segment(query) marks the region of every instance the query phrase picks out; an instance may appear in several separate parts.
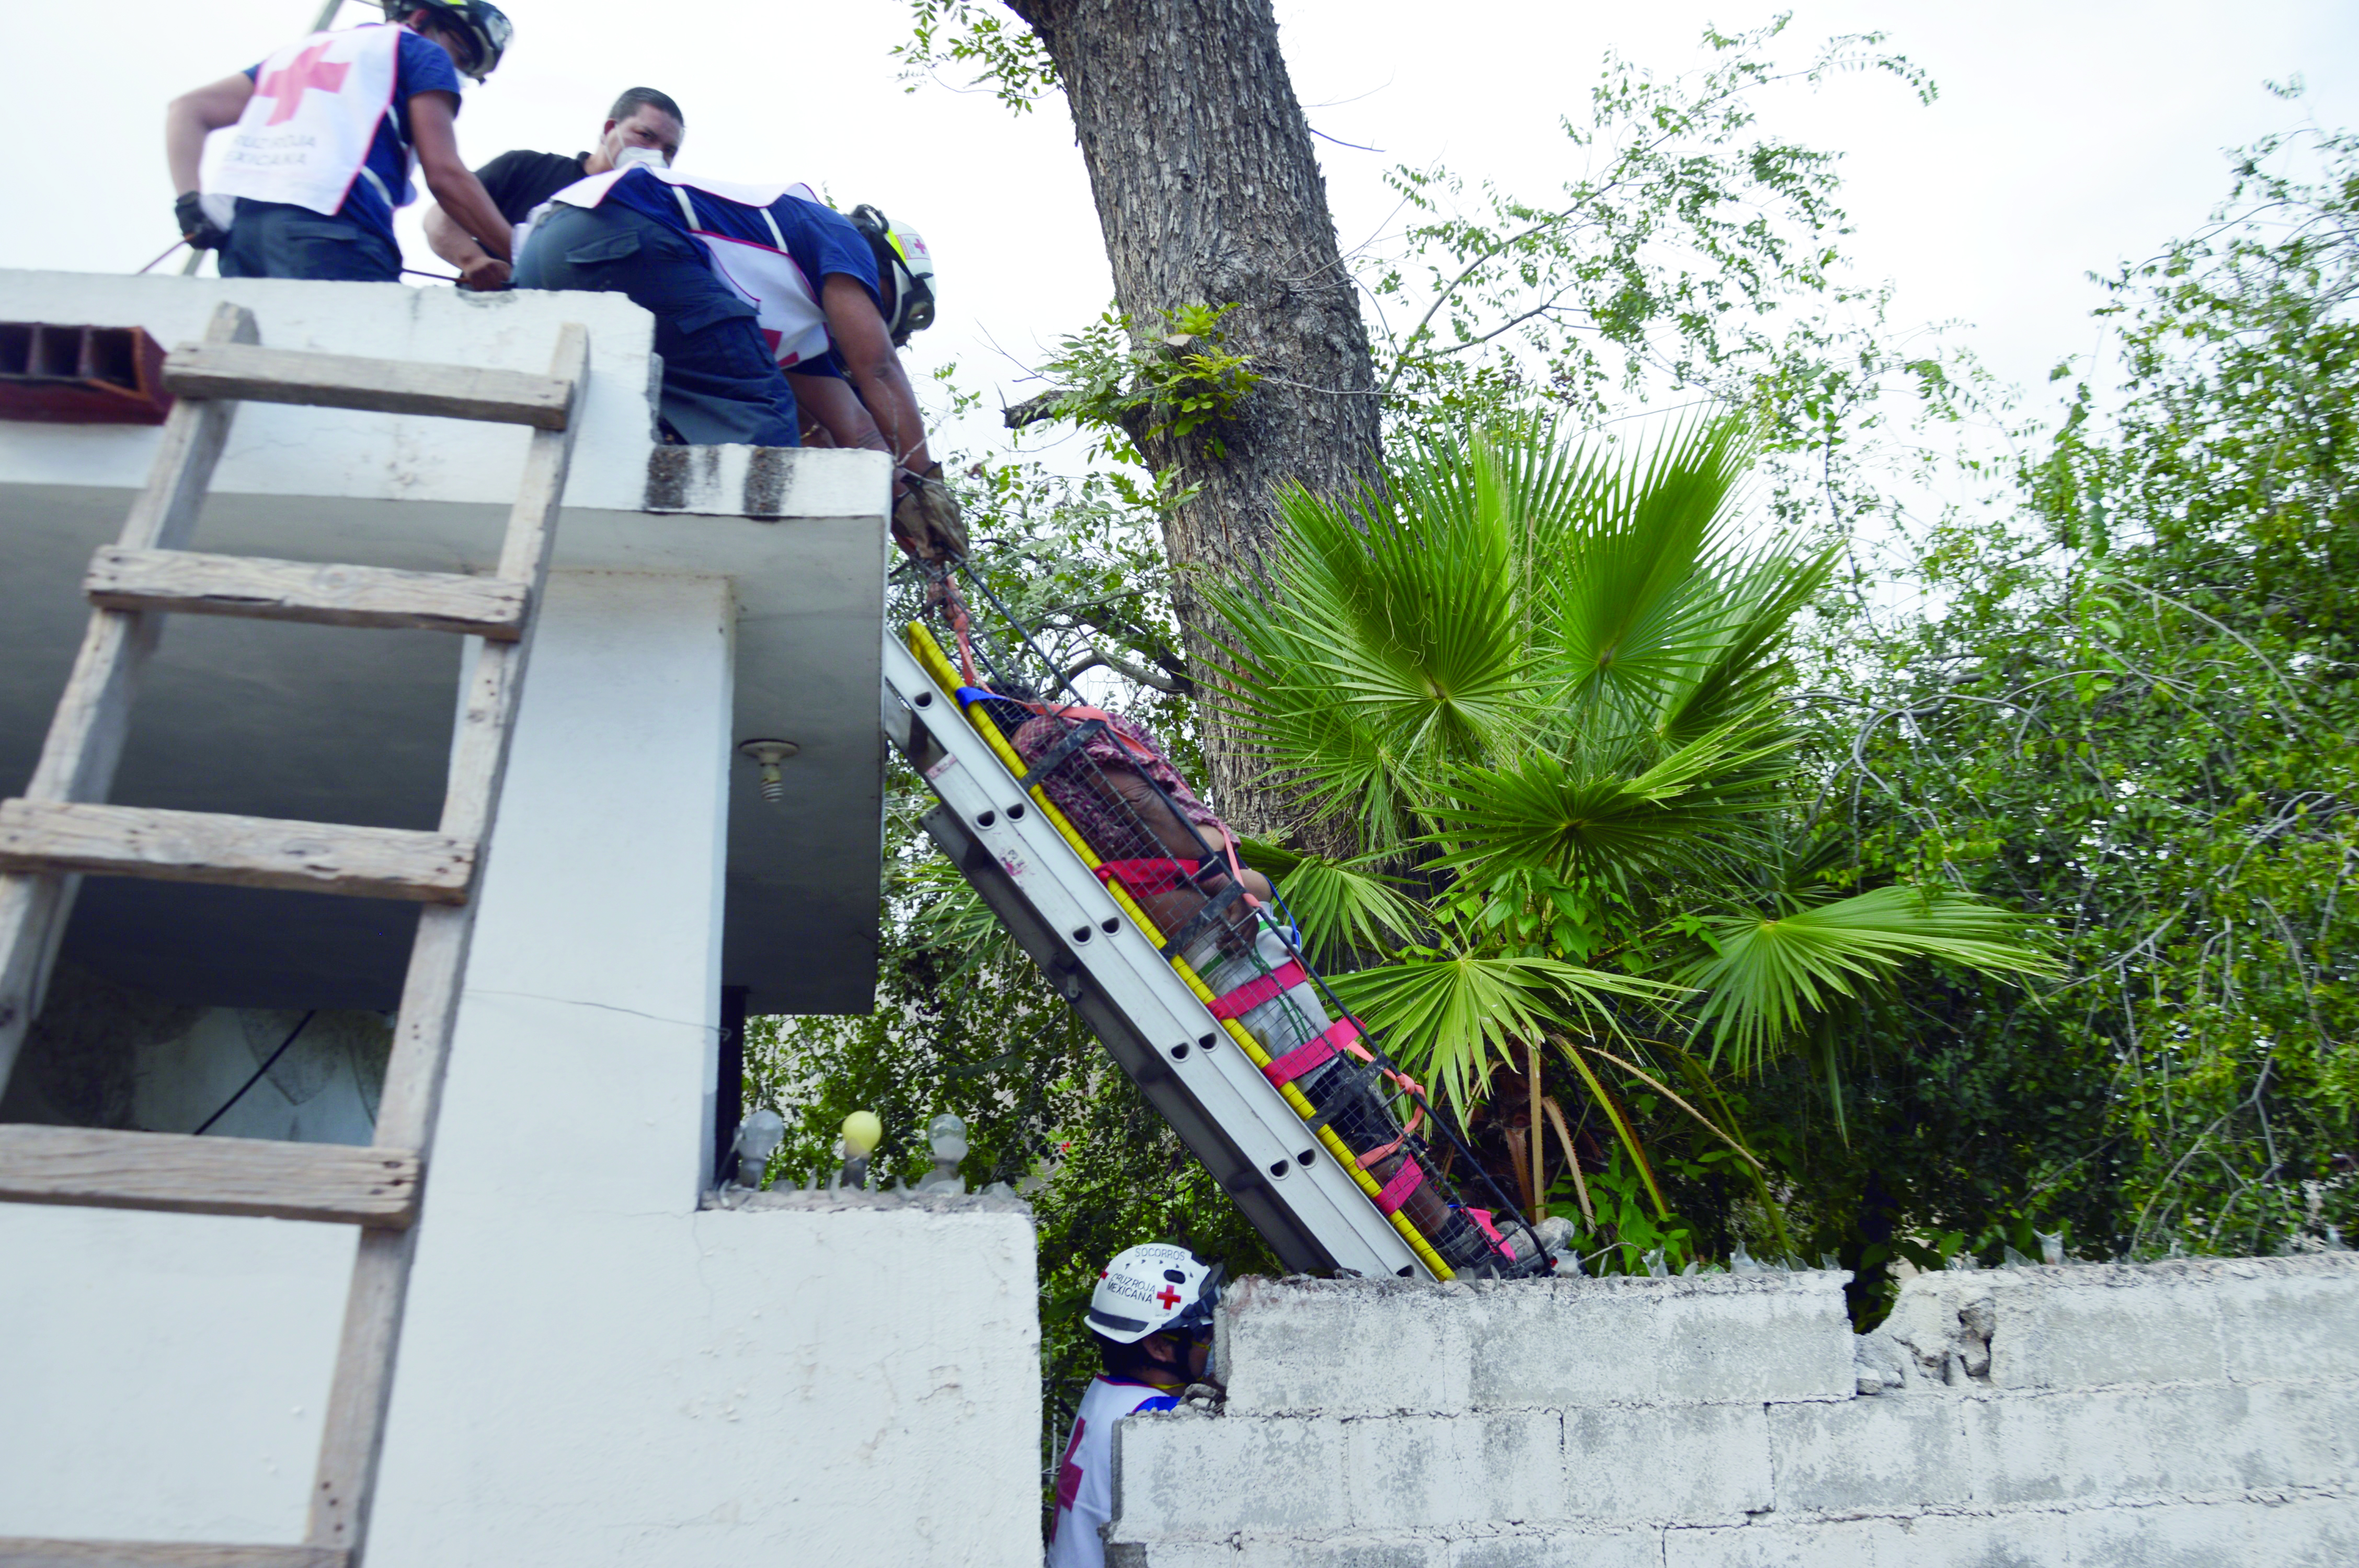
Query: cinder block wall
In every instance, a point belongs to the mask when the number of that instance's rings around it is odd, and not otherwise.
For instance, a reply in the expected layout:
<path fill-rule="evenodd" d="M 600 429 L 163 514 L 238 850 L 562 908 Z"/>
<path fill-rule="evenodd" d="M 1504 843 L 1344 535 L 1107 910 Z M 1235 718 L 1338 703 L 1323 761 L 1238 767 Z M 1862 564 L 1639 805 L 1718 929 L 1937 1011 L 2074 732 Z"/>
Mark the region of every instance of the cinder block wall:
<path fill-rule="evenodd" d="M 1372 1281 L 1244 1281 L 1223 1305 L 1219 1352 L 1230 1379 L 1226 1409 L 1132 1418 L 1119 1431 L 1110 1562 L 1132 1568 L 1884 1568 L 2359 1564 L 2359 1253 L 1950 1273 L 1908 1281 L 1891 1321 L 1869 1337 L 1849 1332 L 1837 1272 L 1424 1286 Z"/>

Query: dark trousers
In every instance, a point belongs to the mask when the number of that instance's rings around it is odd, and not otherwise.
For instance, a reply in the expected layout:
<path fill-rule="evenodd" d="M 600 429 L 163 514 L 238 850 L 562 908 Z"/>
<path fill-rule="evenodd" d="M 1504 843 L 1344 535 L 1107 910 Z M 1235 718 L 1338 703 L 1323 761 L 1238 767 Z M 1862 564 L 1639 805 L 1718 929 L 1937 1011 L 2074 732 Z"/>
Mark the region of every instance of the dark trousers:
<path fill-rule="evenodd" d="M 382 235 L 339 217 L 329 217 L 301 207 L 240 198 L 227 243 L 217 254 L 221 276 L 298 278 L 320 280 L 398 282 L 400 268 L 399 251 Z"/>
<path fill-rule="evenodd" d="M 629 209 L 610 203 L 593 209 L 554 204 L 534 226 L 513 276 L 517 287 L 622 292 L 656 317 L 654 349 L 662 358 L 661 413 L 666 423 L 690 445 L 734 444 L 785 447 L 799 445 L 794 394 L 757 330 L 754 307 L 721 283 L 701 249 L 690 238 Z"/>

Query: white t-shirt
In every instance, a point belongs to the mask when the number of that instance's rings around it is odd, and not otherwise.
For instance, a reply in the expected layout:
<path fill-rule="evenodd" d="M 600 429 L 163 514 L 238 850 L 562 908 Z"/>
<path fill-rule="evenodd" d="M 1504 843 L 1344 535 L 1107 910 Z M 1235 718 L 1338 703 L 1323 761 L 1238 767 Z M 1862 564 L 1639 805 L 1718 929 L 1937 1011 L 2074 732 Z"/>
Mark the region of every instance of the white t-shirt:
<path fill-rule="evenodd" d="M 1048 1568 L 1104 1568 L 1104 1543 L 1099 1529 L 1111 1519 L 1111 1478 L 1114 1431 L 1118 1421 L 1136 1412 L 1175 1409 L 1179 1395 L 1143 1382 L 1101 1376 L 1092 1380 L 1076 1414 L 1057 1477 L 1058 1507 L 1047 1555 Z"/>

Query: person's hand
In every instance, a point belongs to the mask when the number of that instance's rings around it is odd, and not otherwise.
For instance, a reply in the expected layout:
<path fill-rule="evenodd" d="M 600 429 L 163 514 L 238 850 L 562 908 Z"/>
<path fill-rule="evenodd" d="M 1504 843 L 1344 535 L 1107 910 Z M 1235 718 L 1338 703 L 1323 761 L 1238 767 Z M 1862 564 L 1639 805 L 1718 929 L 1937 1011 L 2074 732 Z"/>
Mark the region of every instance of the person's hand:
<path fill-rule="evenodd" d="M 459 287 L 476 291 L 496 291 L 509 287 L 512 272 L 511 264 L 485 254 L 478 257 L 462 267 Z"/>
<path fill-rule="evenodd" d="M 207 216 L 203 210 L 200 191 L 190 190 L 179 194 L 174 204 L 175 221 L 184 240 L 195 250 L 220 249 L 226 242 L 229 235 Z"/>
<path fill-rule="evenodd" d="M 903 492 L 894 506 L 891 527 L 894 538 L 908 554 L 936 564 L 965 557 L 967 541 L 956 500 L 941 481 L 939 462 L 922 471 L 906 473 Z"/>

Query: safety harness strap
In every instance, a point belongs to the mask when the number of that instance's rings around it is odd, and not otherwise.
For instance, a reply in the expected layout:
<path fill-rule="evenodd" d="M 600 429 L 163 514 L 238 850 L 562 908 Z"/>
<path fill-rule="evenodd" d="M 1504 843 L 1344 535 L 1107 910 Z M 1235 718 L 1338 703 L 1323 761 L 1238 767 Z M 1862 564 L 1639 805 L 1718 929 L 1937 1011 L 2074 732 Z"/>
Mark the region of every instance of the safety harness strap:
<path fill-rule="evenodd" d="M 1089 719 L 1069 730 L 1031 766 L 1019 782 L 1021 787 L 1029 791 L 1042 778 L 1085 747 L 1099 732 L 1110 732 L 1110 728 L 1103 719 Z"/>
<path fill-rule="evenodd" d="M 1120 881 L 1134 895 L 1153 895 L 1167 892 L 1191 881 L 1205 871 L 1212 857 L 1203 861 L 1146 858 L 1101 862 L 1093 871 L 1102 881 Z"/>
<path fill-rule="evenodd" d="M 1309 977 L 1299 961 L 1290 960 L 1272 972 L 1259 977 L 1210 1002 L 1208 1006 L 1214 1017 L 1224 1020 L 1237 1017 L 1295 987 L 1307 983 Z"/>
<path fill-rule="evenodd" d="M 1358 1040 L 1361 1033 L 1354 1020 L 1347 1017 L 1338 1020 L 1319 1036 L 1274 1060 L 1264 1069 L 1265 1075 L 1273 1085 L 1281 1086 L 1299 1078 L 1333 1057 Z"/>
<path fill-rule="evenodd" d="M 1420 1164 L 1416 1159 L 1404 1160 L 1400 1169 L 1377 1195 L 1375 1201 L 1380 1211 L 1387 1215 L 1397 1213 L 1422 1182 L 1425 1174 Z"/>
<path fill-rule="evenodd" d="M 1223 915 L 1228 909 L 1245 895 L 1242 884 L 1233 881 L 1216 893 L 1158 949 L 1166 958 L 1179 957 L 1203 930 Z"/>

